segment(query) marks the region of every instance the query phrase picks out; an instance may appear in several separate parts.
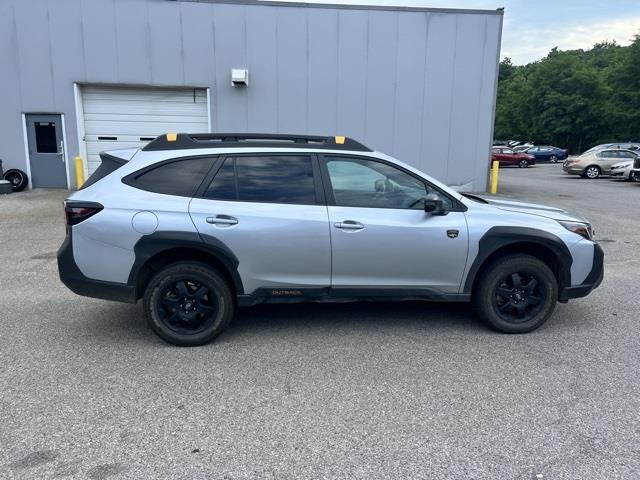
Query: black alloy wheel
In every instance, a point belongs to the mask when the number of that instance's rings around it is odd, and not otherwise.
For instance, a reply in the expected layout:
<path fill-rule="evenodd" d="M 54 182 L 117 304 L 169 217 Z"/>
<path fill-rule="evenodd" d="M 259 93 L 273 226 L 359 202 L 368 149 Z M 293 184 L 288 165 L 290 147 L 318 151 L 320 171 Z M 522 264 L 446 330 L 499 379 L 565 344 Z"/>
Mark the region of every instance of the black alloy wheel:
<path fill-rule="evenodd" d="M 539 327 L 553 314 L 558 297 L 558 282 L 552 270 L 541 259 L 525 254 L 509 254 L 494 260 L 483 269 L 475 283 L 472 295 L 472 301 L 478 316 L 492 328 L 503 333 L 527 333 Z"/>
<path fill-rule="evenodd" d="M 207 264 L 193 261 L 184 261 L 168 265 L 156 273 L 145 288 L 144 301 L 144 308 L 148 323 L 152 330 L 164 340 L 172 344 L 182 346 L 196 346 L 206 344 L 222 332 L 234 317 L 235 303 L 231 288 L 224 276 Z"/>
<path fill-rule="evenodd" d="M 494 300 L 494 307 L 496 314 L 509 323 L 522 323 L 527 321 L 539 313 L 545 302 L 548 293 L 543 283 L 539 281 L 534 275 L 522 272 L 516 272 L 505 276 L 495 289 Z"/>
<path fill-rule="evenodd" d="M 162 289 L 156 299 L 156 307 L 160 318 L 168 328 L 180 334 L 196 334 L 202 332 L 214 322 L 218 308 L 217 301 L 207 286 L 192 279 L 186 278 L 167 285 Z"/>
<path fill-rule="evenodd" d="M 519 165 L 520 168 L 527 168 L 529 166 L 529 162 L 525 159 L 521 159 L 523 160 L 520 160 Z"/>

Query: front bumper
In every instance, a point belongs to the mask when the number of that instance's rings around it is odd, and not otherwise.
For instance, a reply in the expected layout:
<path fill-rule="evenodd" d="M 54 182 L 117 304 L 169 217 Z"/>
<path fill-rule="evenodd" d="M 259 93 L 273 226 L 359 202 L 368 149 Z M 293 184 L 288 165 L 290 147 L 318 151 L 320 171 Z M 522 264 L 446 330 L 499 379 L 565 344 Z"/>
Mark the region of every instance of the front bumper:
<path fill-rule="evenodd" d="M 592 269 L 581 285 L 564 287 L 559 293 L 559 301 L 566 301 L 570 299 L 584 297 L 601 284 L 604 276 L 604 253 L 599 244 L 595 243 L 594 246 L 594 251 Z"/>
<path fill-rule="evenodd" d="M 135 286 L 131 286 L 126 284 L 97 280 L 86 277 L 80 270 L 75 261 L 73 254 L 73 249 L 71 227 L 68 232 L 66 237 L 57 254 L 59 276 L 64 285 L 76 294 L 84 296 L 122 302 L 133 303 L 137 301 Z"/>

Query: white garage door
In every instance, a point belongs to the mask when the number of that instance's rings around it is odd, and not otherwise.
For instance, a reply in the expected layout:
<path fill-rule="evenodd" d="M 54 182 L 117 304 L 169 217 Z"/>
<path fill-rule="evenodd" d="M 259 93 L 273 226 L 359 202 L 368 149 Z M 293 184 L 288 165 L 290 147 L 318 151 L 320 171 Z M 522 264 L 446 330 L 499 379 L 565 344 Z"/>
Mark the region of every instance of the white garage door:
<path fill-rule="evenodd" d="M 119 148 L 141 147 L 160 134 L 171 132 L 186 132 L 197 133 L 208 132 L 208 112 L 206 89 L 172 89 L 145 87 L 123 87 L 83 86 L 81 91 L 84 122 L 84 132 L 89 174 L 100 165 L 99 152 Z"/>

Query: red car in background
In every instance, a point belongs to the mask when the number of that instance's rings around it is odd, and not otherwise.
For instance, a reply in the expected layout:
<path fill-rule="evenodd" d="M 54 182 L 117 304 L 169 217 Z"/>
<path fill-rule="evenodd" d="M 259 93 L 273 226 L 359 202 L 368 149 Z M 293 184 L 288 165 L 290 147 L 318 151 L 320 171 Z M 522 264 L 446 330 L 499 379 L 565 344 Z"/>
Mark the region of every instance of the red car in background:
<path fill-rule="evenodd" d="M 492 161 L 499 161 L 500 166 L 510 165 L 517 166 L 521 168 L 525 168 L 536 163 L 534 156 L 526 153 L 516 153 L 511 148 L 505 147 L 492 147 Z"/>

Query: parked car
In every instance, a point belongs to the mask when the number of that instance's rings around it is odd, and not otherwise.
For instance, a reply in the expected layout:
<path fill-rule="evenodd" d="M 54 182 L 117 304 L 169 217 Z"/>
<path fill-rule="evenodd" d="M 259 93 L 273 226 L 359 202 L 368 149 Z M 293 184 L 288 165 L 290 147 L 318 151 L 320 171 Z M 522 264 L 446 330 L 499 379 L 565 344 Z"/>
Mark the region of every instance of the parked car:
<path fill-rule="evenodd" d="M 204 344 L 220 334 L 233 318 L 236 307 L 264 302 L 335 301 L 373 299 L 417 299 L 473 302 L 479 316 L 499 332 L 524 333 L 541 326 L 554 310 L 556 302 L 585 296 L 600 284 L 603 276 L 603 251 L 594 240 L 590 222 L 557 208 L 460 194 L 418 170 L 346 137 L 330 137 L 251 134 L 169 134 L 160 136 L 140 150 L 102 152 L 102 164 L 81 189 L 65 200 L 66 237 L 58 253 L 59 276 L 77 294 L 129 302 L 143 299 L 144 312 L 151 329 L 167 342 L 187 346 Z"/>
<path fill-rule="evenodd" d="M 518 166 L 521 168 L 525 168 L 535 164 L 535 157 L 525 153 L 516 153 L 513 149 L 505 147 L 492 147 L 492 161 L 499 161 L 501 166 L 509 165 Z"/>
<path fill-rule="evenodd" d="M 575 157 L 587 154 L 606 149 L 615 144 L 608 143 L 606 144 L 600 144 L 592 147 L 587 150 L 580 155 L 578 155 Z"/>
<path fill-rule="evenodd" d="M 622 161 L 632 161 L 638 158 L 638 154 L 630 150 L 612 149 L 607 149 L 583 154 L 578 157 L 572 157 L 566 160 L 563 165 L 563 170 L 570 174 L 577 174 L 587 178 L 594 179 L 604 175 L 610 175 L 612 172 L 612 166 Z"/>
<path fill-rule="evenodd" d="M 584 152 L 583 154 L 590 153 L 606 149 L 621 149 L 635 151 L 640 151 L 640 143 L 634 142 L 626 142 L 624 143 L 613 143 L 603 144 L 597 145 Z"/>
<path fill-rule="evenodd" d="M 635 181 L 635 175 L 632 175 L 633 172 L 634 162 L 633 160 L 629 160 L 614 164 L 611 168 L 611 173 L 609 174 L 613 177 L 619 177 L 625 180 L 630 181 Z"/>
<path fill-rule="evenodd" d="M 531 144 L 523 144 L 525 145 L 520 145 L 512 147 L 513 151 L 517 153 L 524 153 L 528 150 L 534 146 Z"/>
<path fill-rule="evenodd" d="M 640 182 L 640 156 L 639 156 L 634 159 L 634 163 L 630 173 L 630 179 L 633 181 Z"/>
<path fill-rule="evenodd" d="M 568 150 L 557 148 L 559 147 L 547 146 L 536 146 L 526 150 L 526 154 L 527 153 L 535 157 L 539 161 L 547 161 L 551 163 L 555 163 L 562 160 L 566 159 L 568 155 Z"/>

